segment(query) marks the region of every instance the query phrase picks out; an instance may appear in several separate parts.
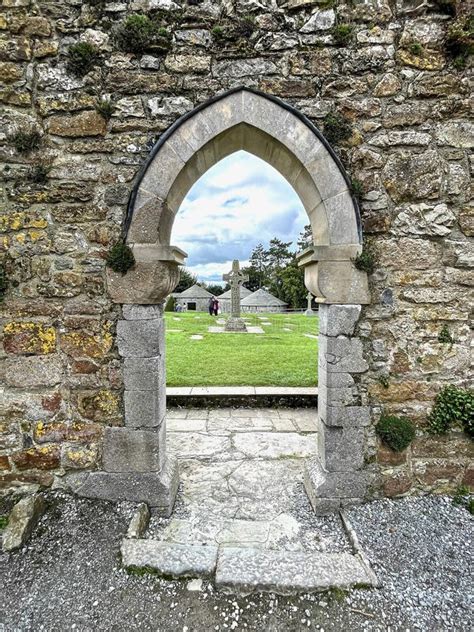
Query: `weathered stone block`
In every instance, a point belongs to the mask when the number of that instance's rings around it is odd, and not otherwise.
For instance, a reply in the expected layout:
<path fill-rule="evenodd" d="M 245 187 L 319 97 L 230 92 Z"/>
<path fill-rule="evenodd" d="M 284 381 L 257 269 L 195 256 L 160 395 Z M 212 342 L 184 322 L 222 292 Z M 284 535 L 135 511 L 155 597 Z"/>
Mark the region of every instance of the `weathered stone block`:
<path fill-rule="evenodd" d="M 318 407 L 325 408 L 329 406 L 344 406 L 356 404 L 358 395 L 356 387 L 328 387 L 323 384 L 319 384 L 318 391 Z"/>
<path fill-rule="evenodd" d="M 127 427 L 134 428 L 156 428 L 161 424 L 165 416 L 166 410 L 166 396 L 165 392 L 147 391 L 132 390 L 134 391 L 124 391 L 125 423 Z"/>
<path fill-rule="evenodd" d="M 163 423 L 158 431 L 146 431 L 127 428 L 109 428 L 105 430 L 103 450 L 103 466 L 106 472 L 161 472 L 166 456 L 166 449 L 165 424 Z"/>
<path fill-rule="evenodd" d="M 154 568 L 159 574 L 170 577 L 182 577 L 211 576 L 216 566 L 218 551 L 218 546 L 204 546 L 185 544 L 178 544 L 153 540 L 137 539 L 125 539 L 122 544 L 121 549 L 122 562 L 125 567 Z"/>
<path fill-rule="evenodd" d="M 133 502 L 145 502 L 151 507 L 155 507 L 160 515 L 169 516 L 173 507 L 179 482 L 177 460 L 168 458 L 161 473 L 134 473 L 80 472 L 67 475 L 64 480 L 64 484 L 69 487 L 80 496 L 114 501 L 127 500 Z"/>
<path fill-rule="evenodd" d="M 77 137 L 105 135 L 107 126 L 106 122 L 102 116 L 96 111 L 85 111 L 71 116 L 53 115 L 48 120 L 48 131 L 54 135 L 68 137 Z"/>
<path fill-rule="evenodd" d="M 62 363 L 58 355 L 41 356 L 11 357 L 7 358 L 5 366 L 5 383 L 10 386 L 21 388 L 30 388 L 45 386 L 55 386 L 64 380 Z"/>
<path fill-rule="evenodd" d="M 56 446 L 49 446 L 25 449 L 12 454 L 11 459 L 18 470 L 38 469 L 43 470 L 50 470 L 58 468 L 60 465 L 60 448 Z"/>
<path fill-rule="evenodd" d="M 318 437 L 319 453 L 322 467 L 329 472 L 351 472 L 363 468 L 364 464 L 364 455 L 365 433 L 364 429 L 360 427 L 352 427 L 347 425 L 343 427 L 326 426 L 325 422 L 320 422 L 318 429 Z"/>
<path fill-rule="evenodd" d="M 6 352 L 12 354 L 48 354 L 53 353 L 56 349 L 56 331 L 54 327 L 47 326 L 41 323 L 29 322 L 20 322 L 12 321 L 5 324 L 3 328 L 4 339 L 3 344 Z"/>
<path fill-rule="evenodd" d="M 124 320 L 150 320 L 163 318 L 163 303 L 153 305 L 123 305 L 122 312 Z"/>
<path fill-rule="evenodd" d="M 367 406 L 330 406 L 320 407 L 318 404 L 318 414 L 320 419 L 328 426 L 338 426 L 343 427 L 345 426 L 362 427 L 370 425 L 371 421 L 370 414 L 370 408 Z"/>
<path fill-rule="evenodd" d="M 122 357 L 133 358 L 149 358 L 158 356 L 164 352 L 164 323 L 162 318 L 148 320 L 122 320 L 117 322 L 117 342 L 119 353 Z"/>
<path fill-rule="evenodd" d="M 150 511 L 148 505 L 142 502 L 137 508 L 131 519 L 129 526 L 126 537 L 132 539 L 142 538 L 147 530 L 150 518 Z"/>
<path fill-rule="evenodd" d="M 331 388 L 345 388 L 353 386 L 355 385 L 354 378 L 348 373 L 326 373 L 324 370 L 318 377 L 318 387 L 325 386 Z"/>
<path fill-rule="evenodd" d="M 341 336 L 339 335 L 351 336 L 354 334 L 355 328 L 361 312 L 361 305 L 319 305 L 319 332 L 328 336 Z"/>
<path fill-rule="evenodd" d="M 36 495 L 21 499 L 13 508 L 10 513 L 8 523 L 4 531 L 2 541 L 2 546 L 4 551 L 10 551 L 21 547 L 29 538 L 36 524 L 43 514 L 46 508 L 45 501 L 41 495 Z"/>
<path fill-rule="evenodd" d="M 322 335 L 319 338 L 319 368 L 320 372 L 325 371 L 339 373 L 362 373 L 368 370 L 368 363 L 363 357 L 363 348 L 361 340 L 357 338 L 349 338 L 342 336 L 336 338 Z"/>
<path fill-rule="evenodd" d="M 165 360 L 163 356 L 159 356 L 154 358 L 125 358 L 124 365 L 124 386 L 127 391 L 139 390 L 142 391 L 155 391 L 159 393 L 165 392 L 166 386 L 165 382 L 166 378 Z"/>
<path fill-rule="evenodd" d="M 306 460 L 305 464 L 304 481 L 306 491 L 313 507 L 317 512 L 317 498 L 334 499 L 362 499 L 366 497 L 369 487 L 375 480 L 375 473 L 368 471 L 338 472 L 331 473 L 324 470 L 318 458 Z"/>

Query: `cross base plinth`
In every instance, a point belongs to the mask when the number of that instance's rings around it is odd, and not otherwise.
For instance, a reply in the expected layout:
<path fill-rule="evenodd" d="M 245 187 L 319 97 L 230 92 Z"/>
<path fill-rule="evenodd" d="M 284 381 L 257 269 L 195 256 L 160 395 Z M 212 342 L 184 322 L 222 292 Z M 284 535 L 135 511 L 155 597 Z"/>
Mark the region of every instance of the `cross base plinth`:
<path fill-rule="evenodd" d="M 225 327 L 225 331 L 236 332 L 246 332 L 247 330 L 246 324 L 242 318 L 230 317 L 226 322 Z"/>

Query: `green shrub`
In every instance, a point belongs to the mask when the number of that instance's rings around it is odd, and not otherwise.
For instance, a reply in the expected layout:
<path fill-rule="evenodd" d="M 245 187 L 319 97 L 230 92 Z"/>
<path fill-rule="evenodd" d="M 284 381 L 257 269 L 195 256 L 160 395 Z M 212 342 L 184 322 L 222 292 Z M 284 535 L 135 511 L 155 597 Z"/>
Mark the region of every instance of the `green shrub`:
<path fill-rule="evenodd" d="M 249 38 L 253 33 L 256 27 L 256 23 L 255 16 L 249 14 L 242 17 L 236 25 L 235 27 L 235 31 L 237 35 L 245 38 Z"/>
<path fill-rule="evenodd" d="M 4 515 L 0 516 L 0 530 L 4 530 L 6 527 L 8 523 L 8 516 L 2 516 Z"/>
<path fill-rule="evenodd" d="M 169 48 L 171 35 L 165 27 L 160 26 L 146 15 L 138 14 L 132 14 L 120 23 L 115 33 L 115 42 L 118 48 L 126 52 L 137 53 L 142 53 L 151 48 L 165 50 Z"/>
<path fill-rule="evenodd" d="M 121 242 L 118 242 L 110 249 L 106 258 L 107 265 L 114 271 L 124 275 L 135 263 L 135 259 L 132 251 L 129 246 Z"/>
<path fill-rule="evenodd" d="M 391 449 L 397 452 L 401 452 L 408 447 L 415 437 L 415 428 L 411 420 L 405 417 L 399 417 L 392 415 L 387 415 L 383 414 L 380 419 L 375 428 L 378 435 L 385 444 Z"/>
<path fill-rule="evenodd" d="M 334 26 L 332 30 L 332 34 L 335 42 L 337 46 L 341 47 L 345 46 L 349 44 L 352 38 L 353 34 L 353 25 L 345 23 L 341 23 Z"/>
<path fill-rule="evenodd" d="M 467 60 L 470 55 L 474 54 L 474 14 L 470 14 L 461 16 L 451 22 L 447 30 L 445 45 L 446 52 L 450 55 L 453 60 L 456 67 L 460 69 L 464 68 Z"/>
<path fill-rule="evenodd" d="M 211 30 L 212 35 L 216 40 L 220 40 L 224 38 L 225 33 L 223 27 L 219 25 L 215 25 Z"/>
<path fill-rule="evenodd" d="M 337 145 L 337 144 L 347 140 L 352 136 L 352 127 L 347 119 L 342 115 L 335 111 L 330 111 L 325 117 L 323 121 L 323 133 L 328 142 L 332 145 Z"/>
<path fill-rule="evenodd" d="M 19 154 L 20 153 L 27 154 L 39 147 L 41 143 L 41 135 L 39 131 L 33 128 L 22 130 L 19 129 L 9 136 L 9 140 Z"/>
<path fill-rule="evenodd" d="M 100 61 L 100 54 L 97 48 L 93 44 L 86 42 L 78 42 L 78 43 L 71 45 L 68 50 L 67 70 L 76 76 L 81 77 L 85 75 L 92 70 L 95 65 Z"/>
<path fill-rule="evenodd" d="M 38 184 L 44 184 L 47 182 L 50 169 L 50 167 L 42 163 L 40 163 L 32 168 L 31 172 L 30 177 L 31 182 Z"/>
<path fill-rule="evenodd" d="M 351 181 L 352 188 L 352 192 L 358 201 L 360 201 L 364 191 L 363 185 L 361 181 L 355 178 L 354 177 Z"/>
<path fill-rule="evenodd" d="M 112 101 L 108 99 L 99 99 L 95 107 L 96 111 L 107 121 L 112 117 L 115 107 Z"/>
<path fill-rule="evenodd" d="M 369 274 L 373 274 L 375 267 L 375 255 L 371 248 L 366 244 L 365 244 L 361 253 L 357 255 L 353 261 L 356 268 Z"/>
<path fill-rule="evenodd" d="M 444 434 L 454 426 L 460 426 L 471 438 L 474 437 L 474 390 L 457 387 L 453 385 L 449 385 L 444 387 L 436 397 L 434 406 L 428 418 L 428 429 L 431 434 Z"/>
<path fill-rule="evenodd" d="M 0 264 L 0 303 L 3 302 L 6 291 L 8 287 L 8 284 L 6 274 L 5 266 L 3 262 L 1 263 Z"/>
<path fill-rule="evenodd" d="M 469 513 L 474 514 L 474 498 L 470 491 L 468 487 L 461 485 L 456 490 L 453 496 L 452 503 L 454 504 L 452 505 L 464 507 Z"/>
<path fill-rule="evenodd" d="M 175 297 L 171 296 L 170 296 L 167 301 L 165 307 L 165 311 L 170 312 L 174 312 L 176 304 L 176 300 Z"/>
<path fill-rule="evenodd" d="M 447 344 L 451 344 L 451 345 L 455 343 L 455 340 L 449 331 L 449 330 L 446 324 L 444 324 L 440 331 L 438 335 L 438 340 L 440 343 Z"/>
<path fill-rule="evenodd" d="M 416 56 L 420 56 L 423 54 L 424 50 L 422 45 L 418 42 L 414 42 L 409 45 L 409 50 L 412 54 Z"/>

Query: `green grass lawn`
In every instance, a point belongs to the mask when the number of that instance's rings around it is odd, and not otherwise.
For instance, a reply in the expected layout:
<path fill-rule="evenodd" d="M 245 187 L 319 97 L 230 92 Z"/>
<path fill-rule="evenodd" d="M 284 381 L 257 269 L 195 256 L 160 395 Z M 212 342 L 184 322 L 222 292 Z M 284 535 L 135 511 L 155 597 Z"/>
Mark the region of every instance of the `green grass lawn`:
<path fill-rule="evenodd" d="M 317 339 L 303 334 L 316 335 L 318 330 L 318 317 L 307 317 L 303 314 L 245 314 L 251 325 L 260 325 L 264 330 L 265 334 L 208 333 L 208 327 L 216 324 L 216 319 L 206 313 L 194 312 L 178 313 L 166 312 L 167 376 L 167 386 L 313 386 L 317 384 Z M 270 325 L 263 324 L 259 317 L 266 316 Z M 201 335 L 204 339 L 190 339 L 191 335 Z"/>

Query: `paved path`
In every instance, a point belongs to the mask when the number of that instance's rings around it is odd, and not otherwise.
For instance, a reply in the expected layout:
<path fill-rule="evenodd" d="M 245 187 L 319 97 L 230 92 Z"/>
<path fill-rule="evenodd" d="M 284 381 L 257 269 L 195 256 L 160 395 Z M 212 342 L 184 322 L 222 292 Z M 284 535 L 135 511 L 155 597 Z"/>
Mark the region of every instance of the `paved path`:
<path fill-rule="evenodd" d="M 239 593 L 266 590 L 288 593 L 376 583 L 376 578 L 362 557 L 355 554 L 339 516 L 315 517 L 303 486 L 303 461 L 317 454 L 316 409 L 174 409 L 168 411 L 167 432 L 169 450 L 179 458 L 181 486 L 173 514 L 169 519 L 154 517 L 144 538 L 124 540 L 121 550 L 124 565 L 131 567 L 151 567 L 164 576 L 215 577 L 215 586 Z"/>
<path fill-rule="evenodd" d="M 184 544 L 220 544 L 290 550 L 335 551 L 349 550 L 339 517 L 315 518 L 302 486 L 303 460 L 317 453 L 316 409 L 219 409 L 207 410 L 171 409 L 167 416 L 167 433 L 169 449 L 179 457 L 181 487 L 172 519 L 153 519 L 148 536 L 161 540 Z"/>

